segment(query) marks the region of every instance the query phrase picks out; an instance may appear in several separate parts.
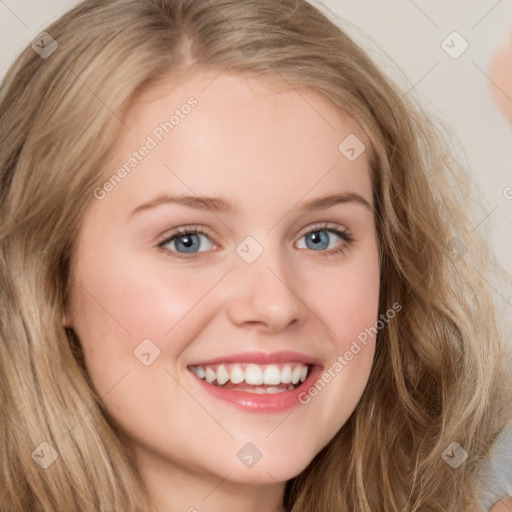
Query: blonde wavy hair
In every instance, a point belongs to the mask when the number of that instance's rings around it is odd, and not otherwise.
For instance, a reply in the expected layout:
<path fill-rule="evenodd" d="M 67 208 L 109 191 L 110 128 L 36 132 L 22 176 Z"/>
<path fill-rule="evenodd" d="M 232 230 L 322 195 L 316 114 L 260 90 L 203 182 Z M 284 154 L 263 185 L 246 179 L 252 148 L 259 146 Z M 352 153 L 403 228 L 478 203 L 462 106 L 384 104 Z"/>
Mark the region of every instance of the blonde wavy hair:
<path fill-rule="evenodd" d="M 61 327 L 76 237 L 96 186 L 104 180 L 106 158 L 124 125 L 123 114 L 140 92 L 173 76 L 200 69 L 252 74 L 321 93 L 358 123 L 372 144 L 369 151 L 381 255 L 381 312 L 398 302 L 403 308 L 398 319 L 379 332 L 374 363 L 366 390 L 350 419 L 301 474 L 286 484 L 285 505 L 287 512 L 476 511 L 478 489 L 475 468 L 506 421 L 511 418 L 509 358 L 485 276 L 492 260 L 466 209 L 472 196 L 461 165 L 451 156 L 450 137 L 397 87 L 337 25 L 304 0 L 85 0 L 46 29 L 59 47 L 44 59 L 29 45 L 8 71 L 0 91 L 0 202 L 1 206 L 0 323 L 1 414 L 0 419 L 0 511 L 5 512 L 140 512 L 148 510 L 148 498 L 122 431 L 103 406 L 88 376 L 79 342 L 74 333 Z M 35 463 L 30 454 L 44 440 L 58 452 L 59 459 L 45 470 Z M 468 451 L 468 460 L 455 470 L 441 456 L 453 441 Z"/>

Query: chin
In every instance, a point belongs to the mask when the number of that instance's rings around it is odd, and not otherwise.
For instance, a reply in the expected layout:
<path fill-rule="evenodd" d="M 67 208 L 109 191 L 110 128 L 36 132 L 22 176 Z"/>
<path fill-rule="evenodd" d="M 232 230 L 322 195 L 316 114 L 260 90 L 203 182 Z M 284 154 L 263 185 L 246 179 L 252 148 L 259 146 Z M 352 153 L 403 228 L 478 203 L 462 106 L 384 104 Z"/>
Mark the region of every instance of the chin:
<path fill-rule="evenodd" d="M 263 458 L 253 466 L 241 469 L 239 468 L 231 474 L 229 478 L 234 482 L 255 485 L 275 484 L 277 482 L 284 483 L 300 474 L 309 464 L 313 457 L 309 458 L 297 457 L 297 453 L 285 455 L 279 460 L 272 460 L 264 462 Z"/>

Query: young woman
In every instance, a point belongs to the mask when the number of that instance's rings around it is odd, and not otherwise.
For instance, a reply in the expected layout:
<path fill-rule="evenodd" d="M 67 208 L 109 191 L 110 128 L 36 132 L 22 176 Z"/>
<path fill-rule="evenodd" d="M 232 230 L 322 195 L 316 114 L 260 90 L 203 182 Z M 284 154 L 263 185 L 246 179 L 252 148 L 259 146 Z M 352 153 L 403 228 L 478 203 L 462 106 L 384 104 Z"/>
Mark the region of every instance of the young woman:
<path fill-rule="evenodd" d="M 432 124 L 338 27 L 303 0 L 231 0 L 87 0 L 54 23 L 23 52 L 6 77 L 0 93 L 1 137 L 1 278 L 2 511 L 252 511 L 480 511 L 485 484 L 476 471 L 511 415 L 509 362 L 485 279 L 490 258 L 466 209 L 470 193 L 461 170 Z"/>

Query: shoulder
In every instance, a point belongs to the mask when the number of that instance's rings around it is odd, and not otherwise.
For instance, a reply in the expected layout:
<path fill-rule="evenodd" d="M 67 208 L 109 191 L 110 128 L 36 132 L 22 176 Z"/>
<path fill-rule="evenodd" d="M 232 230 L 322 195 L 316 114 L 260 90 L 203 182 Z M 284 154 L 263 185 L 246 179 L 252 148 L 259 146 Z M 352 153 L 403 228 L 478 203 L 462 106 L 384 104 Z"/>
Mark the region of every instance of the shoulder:
<path fill-rule="evenodd" d="M 488 512 L 493 504 L 497 501 L 507 496 L 512 496 L 512 420 L 506 425 L 495 439 L 488 457 L 481 461 L 477 468 L 476 473 L 479 485 L 479 496 L 481 512 Z"/>

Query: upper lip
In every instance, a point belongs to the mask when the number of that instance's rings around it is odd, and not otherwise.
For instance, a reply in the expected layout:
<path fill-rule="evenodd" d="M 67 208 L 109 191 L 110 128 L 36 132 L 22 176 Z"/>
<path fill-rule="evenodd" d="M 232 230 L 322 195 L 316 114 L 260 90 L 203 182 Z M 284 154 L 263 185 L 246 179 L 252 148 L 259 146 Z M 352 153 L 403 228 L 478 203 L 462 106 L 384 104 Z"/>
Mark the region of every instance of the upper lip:
<path fill-rule="evenodd" d="M 190 364 L 187 366 L 205 366 L 226 363 L 252 363 L 261 365 L 291 362 L 301 362 L 305 364 L 318 365 L 321 363 L 316 358 L 296 352 L 290 351 L 279 351 L 270 353 L 262 352 L 246 352 L 222 356 L 211 359 L 198 361 Z"/>

